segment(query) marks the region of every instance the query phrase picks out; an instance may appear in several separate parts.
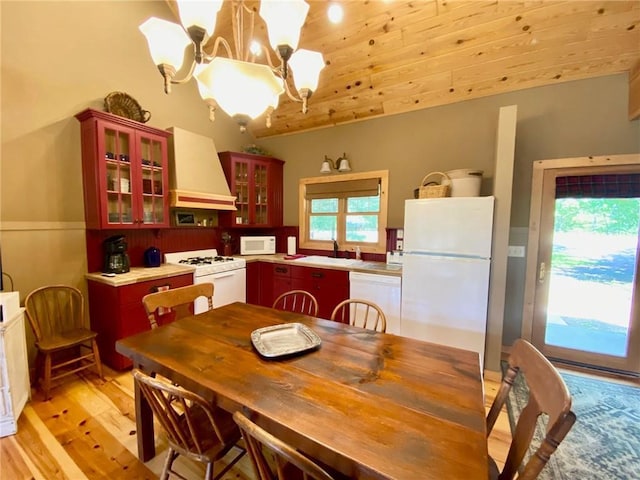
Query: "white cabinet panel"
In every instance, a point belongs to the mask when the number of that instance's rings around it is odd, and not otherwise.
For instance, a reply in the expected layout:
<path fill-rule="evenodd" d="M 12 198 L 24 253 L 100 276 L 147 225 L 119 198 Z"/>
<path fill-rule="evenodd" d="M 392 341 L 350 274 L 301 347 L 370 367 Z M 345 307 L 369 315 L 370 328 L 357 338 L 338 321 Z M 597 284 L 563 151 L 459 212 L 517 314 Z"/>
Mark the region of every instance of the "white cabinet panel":
<path fill-rule="evenodd" d="M 17 420 L 30 396 L 30 387 L 25 332 L 24 308 L 20 308 L 10 317 L 5 316 L 0 324 L 0 438 L 17 432 Z M 9 293 L 2 293 L 2 297 Z"/>

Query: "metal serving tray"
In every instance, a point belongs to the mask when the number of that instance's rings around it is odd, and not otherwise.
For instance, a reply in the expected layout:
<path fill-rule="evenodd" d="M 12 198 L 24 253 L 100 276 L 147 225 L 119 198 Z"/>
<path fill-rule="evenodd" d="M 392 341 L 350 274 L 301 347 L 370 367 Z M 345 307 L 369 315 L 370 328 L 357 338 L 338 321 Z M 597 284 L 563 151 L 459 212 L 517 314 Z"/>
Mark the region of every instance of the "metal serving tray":
<path fill-rule="evenodd" d="M 321 344 L 321 340 L 319 336 L 304 324 L 298 323 L 288 323 L 261 328 L 256 330 L 251 333 L 251 339 L 254 346 L 261 355 L 265 357 L 272 358 L 289 355 L 302 352 L 316 348 Z"/>

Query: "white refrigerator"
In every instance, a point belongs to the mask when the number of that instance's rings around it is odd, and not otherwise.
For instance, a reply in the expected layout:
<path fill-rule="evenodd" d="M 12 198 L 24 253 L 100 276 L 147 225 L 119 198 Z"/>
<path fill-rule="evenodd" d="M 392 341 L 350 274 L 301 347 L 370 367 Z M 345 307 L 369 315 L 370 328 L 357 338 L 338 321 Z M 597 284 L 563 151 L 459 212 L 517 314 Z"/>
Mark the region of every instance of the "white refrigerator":
<path fill-rule="evenodd" d="M 487 316 L 493 222 L 494 196 L 482 197 L 451 197 L 427 199 L 407 200 L 405 204 L 404 242 L 402 285 L 401 335 L 409 337 L 477 352 L 483 365 Z"/>

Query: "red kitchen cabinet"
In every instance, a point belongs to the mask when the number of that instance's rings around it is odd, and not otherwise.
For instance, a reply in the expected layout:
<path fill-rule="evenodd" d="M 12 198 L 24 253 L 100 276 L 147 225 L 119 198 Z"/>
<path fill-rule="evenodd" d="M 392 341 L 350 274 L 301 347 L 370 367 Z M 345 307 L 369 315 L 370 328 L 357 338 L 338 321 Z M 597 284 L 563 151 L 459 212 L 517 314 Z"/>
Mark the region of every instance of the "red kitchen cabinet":
<path fill-rule="evenodd" d="M 262 305 L 261 298 L 261 270 L 262 262 L 248 262 L 246 265 L 246 302 L 255 305 Z"/>
<path fill-rule="evenodd" d="M 328 319 L 336 305 L 349 297 L 349 272 L 344 270 L 338 270 L 274 263 L 260 262 L 260 295 L 261 305 L 271 307 L 275 299 L 281 294 L 288 291 L 299 289 L 312 293 L 318 302 L 319 308 L 318 317 Z"/>
<path fill-rule="evenodd" d="M 141 282 L 117 287 L 97 281 L 88 280 L 89 307 L 91 328 L 98 333 L 97 340 L 102 361 L 109 366 L 117 370 L 122 370 L 133 366 L 130 360 L 116 352 L 115 345 L 117 340 L 151 329 L 142 302 L 142 297 L 154 291 L 160 286 L 168 286 L 174 288 L 193 284 L 193 273 L 187 273 L 166 278 Z"/>
<path fill-rule="evenodd" d="M 261 305 L 271 307 L 275 299 L 281 294 L 287 291 L 291 290 L 291 285 L 290 266 L 265 262 L 261 262 L 260 275 L 260 283 Z"/>
<path fill-rule="evenodd" d="M 236 203 L 237 211 L 219 213 L 219 224 L 227 228 L 244 227 L 278 227 L 283 225 L 283 167 L 284 161 L 268 156 L 225 151 L 219 153 L 219 158 L 232 195 L 236 197 Z"/>
<path fill-rule="evenodd" d="M 298 289 L 307 291 L 314 295 L 318 302 L 319 308 L 318 317 L 328 319 L 336 305 L 342 301 L 349 298 L 349 271 L 309 267 L 291 266 L 291 284 L 290 282 L 291 289 Z"/>
<path fill-rule="evenodd" d="M 82 162 L 86 229 L 113 229 L 164 228 L 170 226 L 169 209 L 167 157 L 167 142 L 170 132 L 153 128 L 141 123 L 105 112 L 88 109 L 75 115 L 81 124 Z"/>

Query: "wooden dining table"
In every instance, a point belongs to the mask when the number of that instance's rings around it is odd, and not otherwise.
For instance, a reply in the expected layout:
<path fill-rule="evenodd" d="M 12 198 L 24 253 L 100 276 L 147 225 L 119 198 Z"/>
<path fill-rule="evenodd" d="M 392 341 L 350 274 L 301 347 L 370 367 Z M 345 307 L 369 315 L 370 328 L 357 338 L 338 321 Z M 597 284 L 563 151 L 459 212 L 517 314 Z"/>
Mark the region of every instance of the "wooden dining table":
<path fill-rule="evenodd" d="M 147 372 L 160 374 L 216 403 L 229 412 L 241 409 L 259 424 L 306 454 L 348 478 L 367 479 L 485 479 L 489 476 L 482 377 L 477 353 L 393 335 L 379 333 L 328 320 L 241 303 L 234 303 L 117 341 L 116 350 L 131 359 L 135 367 Z M 306 325 L 321 338 L 321 344 L 312 350 L 276 358 L 261 357 L 252 343 L 251 333 L 259 328 L 293 322 Z M 139 456 L 145 462 L 155 455 L 152 411 L 136 387 L 136 415 Z"/>

